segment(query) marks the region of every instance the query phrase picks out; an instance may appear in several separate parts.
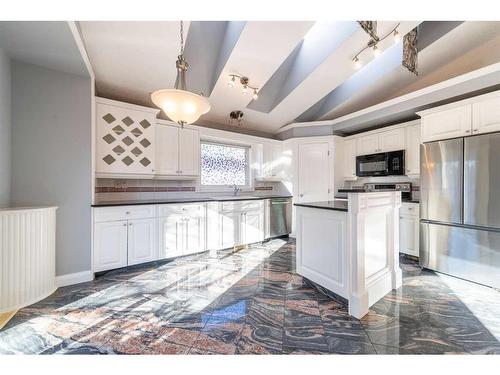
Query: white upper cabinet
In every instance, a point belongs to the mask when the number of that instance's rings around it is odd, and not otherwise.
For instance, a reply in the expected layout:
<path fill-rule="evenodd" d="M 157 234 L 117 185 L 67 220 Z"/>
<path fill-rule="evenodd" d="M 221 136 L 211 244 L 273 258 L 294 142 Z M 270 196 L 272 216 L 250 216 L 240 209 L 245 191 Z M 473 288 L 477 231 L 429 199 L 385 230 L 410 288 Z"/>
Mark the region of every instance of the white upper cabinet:
<path fill-rule="evenodd" d="M 156 110 L 131 105 L 100 98 L 96 98 L 96 174 L 105 176 L 110 174 L 127 176 L 132 175 L 153 175 L 155 171 L 154 125 L 156 121 Z"/>
<path fill-rule="evenodd" d="M 194 177 L 199 175 L 200 142 L 199 131 L 187 128 L 183 129 L 175 126 L 163 125 L 158 124 L 156 127 L 156 141 L 157 145 L 156 150 L 156 174 L 162 176 Z"/>
<path fill-rule="evenodd" d="M 284 166 L 282 161 L 283 149 L 282 145 L 278 143 L 267 142 L 263 144 L 263 149 L 261 169 L 261 178 L 266 179 L 279 179 L 283 178 L 283 172 Z"/>
<path fill-rule="evenodd" d="M 180 174 L 184 175 L 195 176 L 199 175 L 200 146 L 200 139 L 198 130 L 188 129 L 179 129 L 179 170 Z"/>
<path fill-rule="evenodd" d="M 373 135 L 369 135 L 363 136 L 357 139 L 356 142 L 357 155 L 362 155 L 373 154 L 379 152 L 379 138 L 377 134 L 371 134 Z"/>
<path fill-rule="evenodd" d="M 420 155 L 421 133 L 421 128 L 419 124 L 415 124 L 406 128 L 406 148 L 405 157 L 406 175 L 420 175 Z"/>
<path fill-rule="evenodd" d="M 405 149 L 405 134 L 403 128 L 390 130 L 364 136 L 357 139 L 357 155 L 363 155 L 400 150 Z"/>
<path fill-rule="evenodd" d="M 160 175 L 175 175 L 178 173 L 179 155 L 178 128 L 170 126 L 156 125 L 156 137 L 155 135 L 156 143 L 156 173 Z"/>
<path fill-rule="evenodd" d="M 343 174 L 345 179 L 356 179 L 356 140 L 354 139 L 344 141 L 343 146 Z"/>
<path fill-rule="evenodd" d="M 472 103 L 472 134 L 479 134 L 500 131 L 500 93 L 494 96 L 476 103 Z"/>
<path fill-rule="evenodd" d="M 378 143 L 379 145 L 379 152 L 387 152 L 401 150 L 405 149 L 405 131 L 403 127 L 395 129 L 378 133 L 379 139 Z"/>
<path fill-rule="evenodd" d="M 435 112 L 429 113 L 422 112 L 421 131 L 422 142 L 426 142 L 446 139 L 466 136 L 471 134 L 472 114 L 472 106 L 468 104 L 461 106 L 447 109 Z"/>

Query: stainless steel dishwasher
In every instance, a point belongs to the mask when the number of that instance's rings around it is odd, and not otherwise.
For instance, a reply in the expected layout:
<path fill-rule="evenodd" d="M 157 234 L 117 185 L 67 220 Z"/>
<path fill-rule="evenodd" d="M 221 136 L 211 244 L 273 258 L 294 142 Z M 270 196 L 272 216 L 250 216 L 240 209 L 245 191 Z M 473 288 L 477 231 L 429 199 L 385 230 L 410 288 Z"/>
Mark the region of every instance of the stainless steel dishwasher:
<path fill-rule="evenodd" d="M 266 201 L 266 218 L 268 218 L 267 223 L 267 230 L 268 232 L 266 236 L 267 238 L 280 236 L 285 235 L 291 233 L 292 207 L 292 198 L 271 198 Z"/>

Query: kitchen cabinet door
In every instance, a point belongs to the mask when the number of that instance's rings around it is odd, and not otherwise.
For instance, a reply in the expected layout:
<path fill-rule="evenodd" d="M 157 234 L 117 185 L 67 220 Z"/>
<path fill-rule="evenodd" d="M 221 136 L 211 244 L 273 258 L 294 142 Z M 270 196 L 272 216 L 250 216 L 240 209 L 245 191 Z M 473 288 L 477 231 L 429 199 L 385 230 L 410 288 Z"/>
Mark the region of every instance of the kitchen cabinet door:
<path fill-rule="evenodd" d="M 128 265 L 133 265 L 153 261 L 158 259 L 158 247 L 157 224 L 157 218 L 152 218 L 150 219 L 146 219 L 132 220 L 128 221 Z"/>
<path fill-rule="evenodd" d="M 178 135 L 179 131 L 177 127 L 161 125 L 156 125 L 156 138 L 155 136 L 156 144 L 156 174 L 163 175 L 177 175 L 179 170 L 179 139 Z"/>
<path fill-rule="evenodd" d="M 397 129 L 395 129 L 378 133 L 378 143 L 379 147 L 378 152 L 388 152 L 393 151 L 404 150 L 405 146 L 405 131 L 402 127 Z"/>
<path fill-rule="evenodd" d="M 418 217 L 406 215 L 400 215 L 400 252 L 406 254 L 419 257 L 419 221 Z"/>
<path fill-rule="evenodd" d="M 500 95 L 472 104 L 473 123 L 472 128 L 473 134 L 478 134 L 494 132 L 500 131 Z"/>
<path fill-rule="evenodd" d="M 118 221 L 95 223 L 94 228 L 94 260 L 93 258 L 94 267 L 93 271 L 98 272 L 123 267 L 127 266 L 127 221 Z"/>
<path fill-rule="evenodd" d="M 373 135 L 369 135 L 361 137 L 356 140 L 357 144 L 356 143 L 357 155 L 365 155 L 380 152 L 379 147 L 379 138 L 377 134 L 371 134 Z"/>
<path fill-rule="evenodd" d="M 182 255 L 183 253 L 184 221 L 182 215 L 173 214 L 159 218 L 159 237 L 160 241 L 159 248 L 159 258 L 162 259 L 174 257 Z"/>
<path fill-rule="evenodd" d="M 421 133 L 421 128 L 419 124 L 413 125 L 406 128 L 406 151 L 405 155 L 406 175 L 420 175 L 420 155 Z"/>
<path fill-rule="evenodd" d="M 421 128 L 421 134 L 422 142 L 428 142 L 466 136 L 471 134 L 472 120 L 472 105 L 468 104 L 463 106 L 453 108 L 433 113 L 422 115 Z"/>
<path fill-rule="evenodd" d="M 221 214 L 219 232 L 220 230 L 220 238 L 221 248 L 229 248 L 241 244 L 241 212 L 229 212 Z"/>
<path fill-rule="evenodd" d="M 154 113 L 96 102 L 96 148 L 97 152 L 96 159 L 96 174 L 143 175 L 153 175 L 155 171 L 155 129 L 154 124 L 156 120 Z"/>
<path fill-rule="evenodd" d="M 329 142 L 318 142 L 316 143 L 307 143 L 298 145 L 298 197 L 296 197 L 296 202 L 328 201 L 329 197 L 331 170 L 330 172 Z"/>
<path fill-rule="evenodd" d="M 348 140 L 343 142 L 343 174 L 345 179 L 353 180 L 357 178 L 356 175 L 356 139 Z"/>
<path fill-rule="evenodd" d="M 205 224 L 205 213 L 200 211 L 185 217 L 184 226 L 184 254 L 188 254 L 200 252 L 205 251 L 206 247 Z"/>
<path fill-rule="evenodd" d="M 242 243 L 249 244 L 264 241 L 264 219 L 262 211 L 248 211 L 243 213 L 241 225 L 242 227 L 241 231 L 242 235 Z"/>
<path fill-rule="evenodd" d="M 263 158 L 261 168 L 261 176 L 264 178 L 283 178 L 283 169 L 282 156 L 283 148 L 281 144 L 273 143 L 269 142 L 263 144 Z"/>
<path fill-rule="evenodd" d="M 179 172 L 181 175 L 194 176 L 199 176 L 200 145 L 199 133 L 197 130 L 189 129 L 179 129 Z"/>

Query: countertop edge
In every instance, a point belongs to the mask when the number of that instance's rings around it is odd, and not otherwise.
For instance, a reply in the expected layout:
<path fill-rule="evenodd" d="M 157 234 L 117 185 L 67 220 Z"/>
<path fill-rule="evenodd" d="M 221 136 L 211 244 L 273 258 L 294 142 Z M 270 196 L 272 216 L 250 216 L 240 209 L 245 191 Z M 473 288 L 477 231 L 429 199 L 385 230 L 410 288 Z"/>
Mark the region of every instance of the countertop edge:
<path fill-rule="evenodd" d="M 126 206 L 149 205 L 179 204 L 200 203 L 211 202 L 218 203 L 216 202 L 237 201 L 262 200 L 267 199 L 276 199 L 283 198 L 285 199 L 292 198 L 292 196 L 286 196 L 277 195 L 273 196 L 253 197 L 236 197 L 233 199 L 202 198 L 198 199 L 191 199 L 170 201 L 166 200 L 162 201 L 156 201 L 132 202 L 114 202 L 96 203 L 91 205 L 91 207 L 96 208 L 103 207 Z"/>
<path fill-rule="evenodd" d="M 345 212 L 349 212 L 347 208 L 338 208 L 332 207 L 320 206 L 312 204 L 302 203 L 294 203 L 294 206 L 319 209 L 329 210 Z"/>

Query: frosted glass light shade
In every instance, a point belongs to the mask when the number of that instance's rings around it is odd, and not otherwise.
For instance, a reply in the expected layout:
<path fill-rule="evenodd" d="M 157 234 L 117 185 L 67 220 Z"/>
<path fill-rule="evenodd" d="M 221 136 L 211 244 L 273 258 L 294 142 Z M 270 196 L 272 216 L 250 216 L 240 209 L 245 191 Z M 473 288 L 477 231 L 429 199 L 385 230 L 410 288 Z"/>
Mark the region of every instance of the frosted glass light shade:
<path fill-rule="evenodd" d="M 178 123 L 190 124 L 198 120 L 200 116 L 208 112 L 211 107 L 207 98 L 185 90 L 173 89 L 164 89 L 156 91 L 151 94 L 151 98 L 154 104 L 161 108 L 170 119 Z"/>

